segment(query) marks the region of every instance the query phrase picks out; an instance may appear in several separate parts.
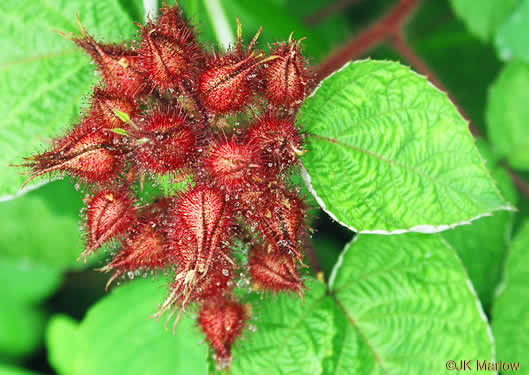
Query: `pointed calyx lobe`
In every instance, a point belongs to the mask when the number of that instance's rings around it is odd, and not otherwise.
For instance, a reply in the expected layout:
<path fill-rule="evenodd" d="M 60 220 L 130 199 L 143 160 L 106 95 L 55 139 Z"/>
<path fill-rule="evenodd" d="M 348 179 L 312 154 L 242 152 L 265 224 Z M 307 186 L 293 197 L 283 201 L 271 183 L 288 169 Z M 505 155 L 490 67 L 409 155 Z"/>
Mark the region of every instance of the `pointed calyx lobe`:
<path fill-rule="evenodd" d="M 267 99 L 275 105 L 288 106 L 299 104 L 302 102 L 310 86 L 311 77 L 306 68 L 306 63 L 300 49 L 300 41 L 296 41 L 291 37 L 287 43 L 278 43 L 272 53 L 279 58 L 270 62 L 268 68 L 264 70 L 264 76 L 266 83 L 264 90 L 264 94 Z"/>
<path fill-rule="evenodd" d="M 74 39 L 74 42 L 86 51 L 98 66 L 103 76 L 108 89 L 128 98 L 134 98 L 144 93 L 146 88 L 145 78 L 141 72 L 139 62 L 139 57 L 136 52 L 121 45 L 113 44 L 105 44 L 99 43 L 83 29 L 83 37 Z"/>
<path fill-rule="evenodd" d="M 119 174 L 122 158 L 121 150 L 115 148 L 108 132 L 100 127 L 99 123 L 88 117 L 65 136 L 56 140 L 53 148 L 49 151 L 26 159 L 25 166 L 31 168 L 32 172 L 31 177 L 26 183 L 32 179 L 39 176 L 52 173 L 60 174 L 68 174 L 80 178 L 83 182 L 104 184 L 116 178 Z"/>
<path fill-rule="evenodd" d="M 113 249 L 112 259 L 101 271 L 112 273 L 109 283 L 118 278 L 162 272 L 169 275 L 168 296 L 156 315 L 181 313 L 191 304 L 199 305 L 199 324 L 215 352 L 218 365 L 230 364 L 232 344 L 242 333 L 250 311 L 242 304 L 246 297 L 237 290 L 238 278 L 251 280 L 254 290 L 303 294 L 303 285 L 300 272 L 307 233 L 305 204 L 299 194 L 290 187 L 289 176 L 295 170 L 299 155 L 303 153 L 303 140 L 294 119 L 311 83 L 310 74 L 302 55 L 299 41 L 292 40 L 276 44 L 268 55 L 257 47 L 258 34 L 248 43 L 244 43 L 240 27 L 236 44 L 228 52 L 216 52 L 200 44 L 194 30 L 177 7 L 164 7 L 158 20 L 139 27 L 139 40 L 127 43 L 108 44 L 98 41 L 81 26 L 80 37 L 68 36 L 94 60 L 102 79 L 95 87 L 87 109 L 76 127 L 53 141 L 49 150 L 26 159 L 24 166 L 32 170 L 29 180 L 44 175 L 69 175 L 84 183 L 88 192 L 84 214 L 86 243 L 85 258 L 105 245 Z M 178 192 L 165 193 L 149 201 L 138 197 L 149 181 L 159 181 L 163 178 L 170 181 L 184 181 L 188 184 Z M 249 250 L 235 252 L 232 248 L 237 236 Z"/>
<path fill-rule="evenodd" d="M 214 350 L 220 367 L 224 367 L 229 365 L 231 361 L 231 348 L 236 339 L 241 335 L 245 324 L 249 317 L 247 310 L 244 306 L 237 302 L 226 298 L 218 298 L 210 300 L 203 305 L 199 313 L 198 321 L 200 326 Z"/>
<path fill-rule="evenodd" d="M 197 186 L 177 199 L 169 214 L 172 221 L 171 232 L 169 239 L 169 249 L 174 255 L 179 267 L 174 282 L 171 286 L 171 294 L 161 310 L 177 307 L 185 308 L 187 304 L 215 296 L 221 296 L 231 285 L 230 280 L 234 268 L 234 264 L 230 257 L 231 250 L 230 244 L 233 234 L 233 211 L 230 204 L 225 200 L 223 193 L 216 189 L 201 186 Z"/>
<path fill-rule="evenodd" d="M 297 269 L 297 262 L 293 257 L 278 253 L 268 246 L 260 245 L 254 249 L 249 260 L 250 274 L 254 283 L 254 287 L 258 289 L 269 290 L 274 292 L 287 291 L 292 291 L 301 295 L 304 287 Z"/>
<path fill-rule="evenodd" d="M 136 212 L 133 199 L 126 190 L 115 191 L 108 189 L 104 189 L 86 200 L 86 250 L 82 255 L 87 256 L 106 242 L 112 239 L 122 235 L 129 229 L 136 218 Z"/>
<path fill-rule="evenodd" d="M 145 170 L 155 173 L 164 174 L 179 171 L 185 168 L 194 158 L 198 141 L 196 127 L 189 119 L 182 108 L 178 104 L 164 106 L 145 117 L 138 127 L 130 132 L 137 138 L 135 152 L 136 150 L 136 160 L 139 166 Z"/>
<path fill-rule="evenodd" d="M 202 62 L 202 55 L 190 25 L 184 19 L 179 10 L 167 7 L 158 24 L 149 23 L 145 28 L 141 27 L 142 33 L 142 45 L 138 52 L 143 73 L 151 81 L 152 85 L 162 90 L 178 88 L 184 79 L 192 80 Z"/>

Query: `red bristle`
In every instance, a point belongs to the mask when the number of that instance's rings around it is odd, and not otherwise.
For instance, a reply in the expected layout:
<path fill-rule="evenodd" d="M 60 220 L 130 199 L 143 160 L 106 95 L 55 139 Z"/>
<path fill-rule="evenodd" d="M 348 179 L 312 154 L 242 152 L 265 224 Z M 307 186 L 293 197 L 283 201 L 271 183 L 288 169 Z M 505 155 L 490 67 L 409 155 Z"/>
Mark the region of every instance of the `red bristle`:
<path fill-rule="evenodd" d="M 304 287 L 297 269 L 297 258 L 290 255 L 280 254 L 273 250 L 270 245 L 260 245 L 250 251 L 249 264 L 250 274 L 256 288 L 275 292 L 286 291 L 292 291 L 301 295 Z"/>
<path fill-rule="evenodd" d="M 140 166 L 147 171 L 164 174 L 178 171 L 184 168 L 190 160 L 194 158 L 198 139 L 191 123 L 184 112 L 180 107 L 172 108 L 167 107 L 150 114 L 143 122 L 141 128 L 132 131 L 133 135 L 139 140 L 135 150 L 136 158 Z"/>
<path fill-rule="evenodd" d="M 263 70 L 263 77 L 265 80 L 264 96 L 272 103 L 276 105 L 289 106 L 301 105 L 309 87 L 310 76 L 303 57 L 300 50 L 300 42 L 292 39 L 287 43 L 280 43 L 270 54 L 279 57 L 269 63 L 267 69 Z"/>
<path fill-rule="evenodd" d="M 191 25 L 185 18 L 180 8 L 176 7 L 165 6 L 160 9 L 160 16 L 156 24 L 157 30 L 162 34 L 169 38 L 178 40 L 184 36 L 186 37 L 186 41 L 190 44 L 196 44 L 197 42 L 195 34 Z"/>
<path fill-rule="evenodd" d="M 275 189 L 255 196 L 256 201 L 250 203 L 256 208 L 249 213 L 249 218 L 258 224 L 258 228 L 264 236 L 266 242 L 279 254 L 290 255 L 294 255 L 301 261 L 303 257 L 300 245 L 305 237 L 306 227 L 304 221 L 306 209 L 304 204 L 297 194 L 280 189 Z"/>
<path fill-rule="evenodd" d="M 241 57 L 234 54 L 233 55 L 211 59 L 206 69 L 199 79 L 198 90 L 205 107 L 212 112 L 217 113 L 224 113 L 239 110 L 247 104 L 252 94 L 251 85 L 251 81 L 256 79 L 255 69 L 259 61 L 253 54 Z"/>
<path fill-rule="evenodd" d="M 81 256 L 85 257 L 89 255 L 96 249 L 106 242 L 123 234 L 129 229 L 135 220 L 136 216 L 136 210 L 134 206 L 134 201 L 127 191 L 123 189 L 117 191 L 106 189 L 99 192 L 86 200 L 86 234 L 87 238 L 86 245 L 86 249 Z"/>
<path fill-rule="evenodd" d="M 204 161 L 204 166 L 206 170 L 219 185 L 224 187 L 229 191 L 247 187 L 258 182 L 262 182 L 264 177 L 263 167 L 259 151 L 247 144 L 234 140 L 228 140 L 216 144 L 213 149 L 209 152 Z"/>
<path fill-rule="evenodd" d="M 171 255 L 167 250 L 165 243 L 165 238 L 162 230 L 156 226 L 156 221 L 148 221 L 140 224 L 139 223 L 137 228 L 124 243 L 123 248 L 117 253 L 111 263 L 99 270 L 105 272 L 115 272 L 107 283 L 107 287 L 117 278 L 124 274 L 131 272 L 143 272 L 159 270 L 172 265 Z"/>
<path fill-rule="evenodd" d="M 95 87 L 92 99 L 92 103 L 90 113 L 90 117 L 94 119 L 97 124 L 106 129 L 127 128 L 129 124 L 125 124 L 122 119 L 120 119 L 116 113 L 116 111 L 122 112 L 132 118 L 138 113 L 138 108 L 136 103 L 132 100 L 100 87 Z"/>
<path fill-rule="evenodd" d="M 202 57 L 200 50 L 194 42 L 190 31 L 186 28 L 181 29 L 173 33 L 169 36 L 161 30 L 161 26 L 156 26 L 151 24 L 142 29 L 143 40 L 142 45 L 138 52 L 140 57 L 140 62 L 145 76 L 149 78 L 155 86 L 164 91 L 170 88 L 178 88 L 184 79 L 190 79 L 194 78 L 196 67 L 199 64 Z"/>
<path fill-rule="evenodd" d="M 195 269 L 179 272 L 170 287 L 171 293 L 165 304 L 168 308 L 184 309 L 191 303 L 202 301 L 222 295 L 232 290 L 234 286 L 233 277 L 234 265 L 223 257 L 216 255 L 211 262 L 211 268 L 206 274 L 198 275 Z M 182 254 L 173 254 L 177 257 Z"/>
<path fill-rule="evenodd" d="M 226 289 L 231 278 L 234 265 L 229 256 L 229 243 L 233 234 L 233 226 L 232 209 L 224 198 L 224 194 L 212 188 L 198 186 L 181 196 L 169 213 L 169 217 L 174 221 L 169 233 L 169 249 L 179 265 L 179 271 L 175 281 L 172 286 L 172 293 L 162 308 L 162 312 L 173 307 L 179 302 L 183 309 L 189 303 L 209 296 L 223 293 Z"/>
<path fill-rule="evenodd" d="M 302 148 L 302 139 L 296 126 L 293 118 L 282 118 L 275 114 L 267 114 L 262 117 L 248 129 L 248 143 L 261 150 L 261 154 L 265 160 L 266 165 L 281 172 L 288 168 L 297 160 L 297 156 L 303 153 Z"/>
<path fill-rule="evenodd" d="M 119 168 L 121 164 L 121 155 L 113 149 L 111 138 L 106 130 L 100 129 L 100 126 L 92 120 L 88 119 L 66 136 L 55 141 L 55 147 L 50 151 L 28 158 L 24 165 L 32 169 L 33 171 L 32 175 L 28 181 L 38 176 L 54 172 L 65 173 L 82 179 L 83 181 L 91 183 L 105 183 L 116 177 L 119 173 Z"/>
<path fill-rule="evenodd" d="M 120 45 L 114 44 L 104 44 L 96 42 L 83 28 L 83 38 L 74 38 L 74 42 L 86 51 L 96 63 L 101 71 L 108 89 L 126 97 L 135 98 L 139 95 L 145 93 L 146 87 L 145 79 L 139 68 L 138 57 L 137 53 Z"/>
<path fill-rule="evenodd" d="M 199 312 L 198 322 L 208 341 L 215 351 L 217 364 L 222 368 L 229 366 L 231 362 L 231 349 L 234 342 L 242 333 L 245 325 L 249 318 L 249 314 L 245 306 L 231 299 L 225 297 L 213 299 L 204 303 Z"/>

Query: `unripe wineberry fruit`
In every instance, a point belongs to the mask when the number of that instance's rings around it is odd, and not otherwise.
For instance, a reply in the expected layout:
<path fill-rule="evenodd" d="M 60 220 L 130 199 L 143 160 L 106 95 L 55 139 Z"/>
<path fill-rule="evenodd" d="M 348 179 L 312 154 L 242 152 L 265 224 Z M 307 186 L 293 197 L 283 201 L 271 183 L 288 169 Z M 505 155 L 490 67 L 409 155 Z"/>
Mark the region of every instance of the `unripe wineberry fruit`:
<path fill-rule="evenodd" d="M 134 201 L 126 190 L 113 191 L 109 189 L 105 189 L 90 197 L 86 201 L 86 249 L 82 255 L 86 257 L 106 242 L 123 234 L 127 231 L 135 220 L 136 216 L 136 210 L 134 206 Z"/>
<path fill-rule="evenodd" d="M 276 292 L 285 291 L 292 291 L 296 293 L 301 294 L 304 287 L 297 269 L 297 258 L 283 254 L 279 254 L 268 245 L 259 245 L 251 251 L 249 261 L 250 273 L 255 288 Z"/>
<path fill-rule="evenodd" d="M 222 367 L 228 366 L 231 361 L 231 349 L 234 342 L 242 333 L 246 322 L 249 318 L 247 311 L 243 305 L 235 301 L 225 298 L 218 298 L 205 302 L 199 313 L 198 321 L 199 325 L 206 336 L 209 342 L 215 350 L 216 354 L 217 363 Z"/>
<path fill-rule="evenodd" d="M 268 63 L 268 67 L 263 70 L 263 77 L 266 82 L 264 92 L 264 96 L 273 104 L 287 107 L 300 105 L 306 94 L 309 86 L 310 76 L 303 57 L 300 50 L 300 42 L 290 38 L 289 43 L 279 43 L 271 53 L 271 55 L 279 57 Z"/>
<path fill-rule="evenodd" d="M 194 156 L 195 150 L 198 140 L 193 128 L 193 124 L 189 122 L 188 118 L 183 110 L 177 104 L 173 108 L 165 107 L 151 114 L 142 122 L 141 127 L 131 132 L 138 140 L 136 150 L 136 156 L 138 164 L 147 171 L 164 174 L 170 172 L 174 172 L 183 169 L 186 165 Z"/>

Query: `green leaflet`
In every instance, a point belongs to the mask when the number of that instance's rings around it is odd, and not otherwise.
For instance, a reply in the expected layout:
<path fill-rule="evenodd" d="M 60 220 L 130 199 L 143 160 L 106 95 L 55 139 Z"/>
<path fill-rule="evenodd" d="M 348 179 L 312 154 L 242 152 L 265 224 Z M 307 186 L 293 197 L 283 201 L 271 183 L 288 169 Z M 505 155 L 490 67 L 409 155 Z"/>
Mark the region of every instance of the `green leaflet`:
<path fill-rule="evenodd" d="M 60 316 L 51 321 L 47 334 L 47 340 L 51 363 L 61 375 L 113 375 L 117 374 L 140 375 L 172 374 L 177 375 L 206 375 L 206 366 L 207 350 L 205 345 L 200 345 L 200 337 L 193 321 L 184 316 L 180 321 L 175 335 L 164 329 L 164 323 L 149 318 L 167 295 L 164 285 L 148 279 L 134 281 L 118 288 L 91 308 L 84 320 L 78 325 L 66 317 Z"/>
<path fill-rule="evenodd" d="M 492 216 L 483 218 L 469 225 L 465 225 L 443 232 L 442 236 L 456 249 L 464 265 L 486 311 L 489 312 L 495 289 L 499 281 L 504 257 L 511 240 L 514 217 L 514 212 L 497 212 Z M 488 145 L 483 140 L 478 140 L 477 145 L 482 155 L 487 161 L 487 165 L 493 177 L 497 181 L 501 192 L 509 201 L 515 204 L 518 202 L 518 194 L 506 170 L 500 165 L 499 160 L 495 158 Z"/>
<path fill-rule="evenodd" d="M 454 251 L 438 235 L 404 234 L 390 237 L 364 235 L 347 245 L 333 273 L 330 290 L 328 286 L 316 280 L 306 280 L 307 289 L 304 300 L 290 294 L 281 294 L 276 297 L 254 293 L 242 294 L 243 303 L 252 302 L 252 318 L 242 337 L 233 348 L 232 375 L 263 375 L 374 374 L 390 373 L 414 375 L 444 373 L 447 359 L 493 359 L 491 339 L 486 321 L 463 268 Z M 57 317 L 51 323 L 47 337 L 51 363 L 61 375 L 106 374 L 125 372 L 130 375 L 151 374 L 205 374 L 206 347 L 198 344 L 202 338 L 187 315 L 178 325 L 176 337 L 164 331 L 163 324 L 148 319 L 165 295 L 164 287 L 150 280 L 137 280 L 115 290 L 92 308 L 83 322 L 78 325 L 65 317 Z"/>
<path fill-rule="evenodd" d="M 529 373 L 529 367 L 523 365 L 529 351 L 529 277 L 529 221 L 526 220 L 524 224 L 513 240 L 504 270 L 504 283 L 499 287 L 493 310 L 493 329 L 496 340 L 498 358 L 505 362 L 522 361 L 521 367 L 517 374 L 525 375 Z"/>
<path fill-rule="evenodd" d="M 525 102 L 526 95 L 529 89 L 529 63 L 515 61 L 506 65 L 495 82 L 490 88 L 487 109 L 487 123 L 490 140 L 500 157 L 505 157 L 511 166 L 518 169 L 529 170 L 529 135 L 527 121 L 529 117 L 529 109 Z"/>
<path fill-rule="evenodd" d="M 466 25 L 472 32 L 485 41 L 490 40 L 494 35 L 497 29 L 513 11 L 521 0 L 481 0 L 478 5 L 475 0 L 451 0 L 451 3 L 458 17 L 461 18 Z"/>
<path fill-rule="evenodd" d="M 75 20 L 76 13 L 87 30 L 107 42 L 117 42 L 134 36 L 137 28 L 132 22 L 143 20 L 132 18 L 132 7 L 119 0 L 100 1 L 96 0 L 37 0 L 31 1 L 5 0 L 0 3 L 0 48 L 2 52 L 0 59 L 1 102 L 0 109 L 2 116 L 0 120 L 0 200 L 5 200 L 20 192 L 23 183 L 27 178 L 21 168 L 6 167 L 10 164 L 20 164 L 27 157 L 47 147 L 50 139 L 62 133 L 79 115 L 82 103 L 87 102 L 86 95 L 97 80 L 88 57 L 70 41 L 58 35 L 55 31 L 78 33 L 79 28 Z M 36 180 L 26 190 L 39 185 Z"/>
<path fill-rule="evenodd" d="M 497 210 L 511 209 L 510 205 L 505 203 L 484 165 L 483 161 L 476 148 L 466 122 L 446 96 L 434 87 L 423 77 L 395 62 L 365 60 L 346 65 L 343 69 L 325 80 L 302 107 L 298 119 L 308 134 L 306 145 L 308 151 L 303 158 L 306 182 L 324 210 L 345 226 L 357 232 L 391 234 L 413 231 L 430 233 L 441 231 L 473 220 Z"/>
<path fill-rule="evenodd" d="M 232 375 L 310 375 L 321 374 L 323 370 L 323 359 L 332 353 L 332 340 L 336 329 L 333 324 L 333 301 L 326 293 L 326 286 L 322 283 L 314 281 L 307 284 L 308 289 L 304 302 L 298 297 L 282 294 L 278 296 L 276 301 L 271 301 L 272 296 L 266 296 L 262 301 L 258 295 L 251 299 L 254 318 L 251 323 L 256 326 L 256 331 L 246 333 L 244 338 L 235 345 L 233 353 Z"/>
<path fill-rule="evenodd" d="M 529 24 L 529 0 L 522 0 L 520 5 L 497 31 L 495 41 L 496 47 L 501 58 L 505 60 L 509 60 L 513 58 L 518 58 L 529 62 L 529 35 L 527 32 L 527 28 Z"/>
<path fill-rule="evenodd" d="M 428 235 L 410 233 L 397 236 L 360 235 L 357 240 L 348 244 L 336 266 L 330 281 L 331 292 L 337 303 L 337 319 L 339 336 L 335 338 L 334 354 L 327 359 L 325 375 L 365 374 L 404 374 L 409 375 L 442 374 L 446 372 L 445 364 L 448 359 L 459 360 L 493 359 L 493 344 L 486 318 L 462 266 L 454 251 L 437 235 Z"/>

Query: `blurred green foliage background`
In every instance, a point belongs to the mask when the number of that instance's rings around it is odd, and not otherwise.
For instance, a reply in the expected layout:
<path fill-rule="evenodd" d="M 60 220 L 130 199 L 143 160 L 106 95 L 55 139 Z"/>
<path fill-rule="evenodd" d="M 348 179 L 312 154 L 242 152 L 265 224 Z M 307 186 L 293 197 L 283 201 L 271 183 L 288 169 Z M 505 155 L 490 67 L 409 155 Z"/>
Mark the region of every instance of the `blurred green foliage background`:
<path fill-rule="evenodd" d="M 45 146 L 48 140 L 77 118 L 95 78 L 87 59 L 52 30 L 76 31 L 75 18 L 76 12 L 87 28 L 106 40 L 116 41 L 134 36 L 137 30 L 131 22 L 142 22 L 144 17 L 143 3 L 137 0 L 8 0 L 0 3 L 0 76 L 2 99 L 0 103 L 0 175 L 0 280 L 2 287 L 0 315 L 0 374 L 67 374 L 71 371 L 60 352 L 49 353 L 45 341 L 56 340 L 55 332 L 70 332 L 72 349 L 78 329 L 77 322 L 83 319 L 88 309 L 105 295 L 104 288 L 107 277 L 92 270 L 104 263 L 105 254 L 87 264 L 77 260 L 83 247 L 80 212 L 83 192 L 75 189 L 75 182 L 67 180 L 54 181 L 20 195 L 20 187 L 25 178 L 19 169 L 6 165 L 21 163 L 21 157 L 35 152 Z M 518 193 L 505 166 L 510 163 L 523 183 L 529 183 L 529 107 L 526 102 L 529 91 L 529 44 L 512 37 L 528 38 L 529 1 L 505 1 L 509 8 L 484 14 L 488 7 L 476 5 L 479 1 L 424 0 L 407 25 L 405 31 L 409 44 L 438 77 L 481 135 L 480 149 L 489 161 L 489 166 L 508 199 L 520 208 L 516 214 L 504 213 L 477 225 L 448 233 L 445 238 L 459 251 L 473 280 L 487 312 L 491 314 L 495 289 L 500 281 L 504 259 L 512 236 L 528 216 L 529 202 L 526 195 Z M 234 32 L 236 16 L 242 21 L 245 38 L 249 40 L 262 25 L 261 49 L 278 40 L 286 39 L 293 30 L 297 37 L 307 36 L 303 50 L 315 65 L 382 16 L 398 0 L 259 0 L 220 0 L 225 15 Z M 318 210 L 314 210 L 314 250 L 322 270 L 328 276 L 341 251 L 352 235 Z M 205 41 L 216 42 L 215 30 L 205 1 L 179 0 L 180 4 L 192 18 Z M 386 43 L 367 53 L 364 57 L 409 62 Z M 149 308 L 134 309 L 117 313 L 115 320 L 125 319 L 129 313 L 149 315 Z M 120 337 L 110 324 L 103 333 L 119 347 Z M 92 336 L 89 325 L 98 325 L 95 317 L 80 328 Z M 510 20 L 509 16 L 518 6 L 521 20 Z M 503 13 L 503 19 L 483 23 L 492 13 L 497 17 Z M 516 22 L 521 22 L 525 31 L 516 28 Z"/>

